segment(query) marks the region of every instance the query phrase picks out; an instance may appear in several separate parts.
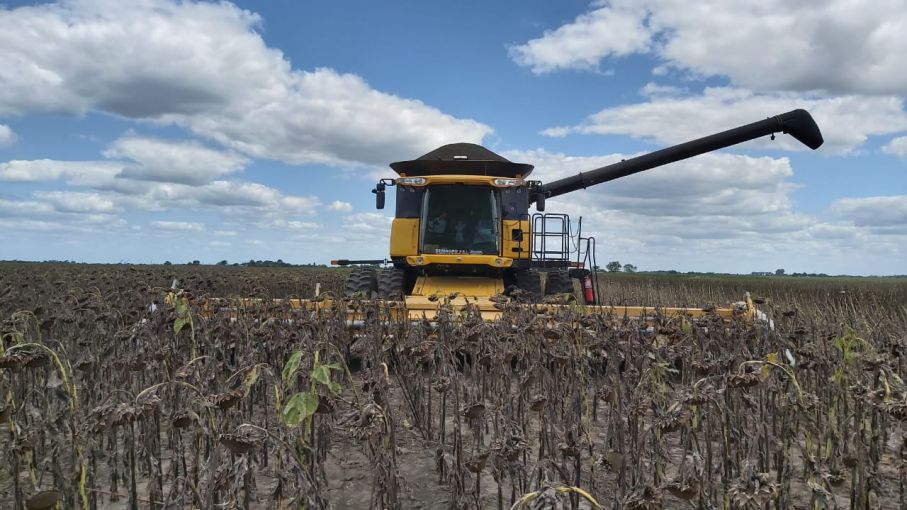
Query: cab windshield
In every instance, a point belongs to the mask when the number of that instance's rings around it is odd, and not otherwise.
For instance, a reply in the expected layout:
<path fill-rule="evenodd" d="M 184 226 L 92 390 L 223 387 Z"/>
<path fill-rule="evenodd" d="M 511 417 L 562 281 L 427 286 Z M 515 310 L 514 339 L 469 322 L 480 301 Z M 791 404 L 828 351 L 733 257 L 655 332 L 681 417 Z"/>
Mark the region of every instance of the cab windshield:
<path fill-rule="evenodd" d="M 423 199 L 421 225 L 422 252 L 428 254 L 499 254 L 499 236 L 500 214 L 494 189 L 489 187 L 464 185 L 440 185 L 427 188 Z"/>

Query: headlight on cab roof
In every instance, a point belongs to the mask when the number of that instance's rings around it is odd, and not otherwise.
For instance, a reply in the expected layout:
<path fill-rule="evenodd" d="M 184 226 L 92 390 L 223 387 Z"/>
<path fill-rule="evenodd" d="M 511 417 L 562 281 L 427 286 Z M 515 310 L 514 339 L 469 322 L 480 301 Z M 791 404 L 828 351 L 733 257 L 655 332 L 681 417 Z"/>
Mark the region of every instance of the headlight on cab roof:
<path fill-rule="evenodd" d="M 424 177 L 403 177 L 395 179 L 396 185 L 411 186 L 420 186 L 425 185 L 427 181 Z"/>
<path fill-rule="evenodd" d="M 522 179 L 508 178 L 496 178 L 493 182 L 495 186 L 502 187 L 509 187 L 520 186 L 524 184 L 524 182 Z"/>

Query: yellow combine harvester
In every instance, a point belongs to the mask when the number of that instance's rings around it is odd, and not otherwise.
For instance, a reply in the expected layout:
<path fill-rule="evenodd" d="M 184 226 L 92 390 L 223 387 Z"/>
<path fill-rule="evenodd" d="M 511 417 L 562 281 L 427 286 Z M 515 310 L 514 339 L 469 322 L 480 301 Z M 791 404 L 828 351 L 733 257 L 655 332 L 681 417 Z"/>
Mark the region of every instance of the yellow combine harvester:
<path fill-rule="evenodd" d="M 390 269 L 363 266 L 386 261 L 366 260 L 336 260 L 335 265 L 354 265 L 346 285 L 347 295 L 399 302 L 396 313 L 412 319 L 433 318 L 442 304 L 459 310 L 469 304 L 478 308 L 487 321 L 499 318 L 502 300 L 551 303 L 569 301 L 593 305 L 598 297 L 594 275 L 594 239 L 581 237 L 581 223 L 574 235 L 567 215 L 544 213 L 546 199 L 768 135 L 785 132 L 813 150 L 823 144 L 821 132 L 809 113 L 800 109 L 545 184 L 528 178 L 534 166 L 508 160 L 479 145 L 463 143 L 445 145 L 414 160 L 391 163 L 399 177 L 380 180 L 375 189 L 377 209 L 384 209 L 386 187 L 396 186 L 396 208 L 390 236 Z M 752 319 L 755 310 L 749 298 L 745 302 L 707 312 L 724 317 L 741 316 Z M 652 308 L 608 307 L 615 315 L 636 317 L 654 312 Z M 707 313 L 701 310 L 661 308 L 660 314 L 684 314 L 694 317 Z M 314 304 L 302 301 L 295 305 L 309 308 Z M 530 207 L 534 202 L 537 213 L 530 214 Z"/>
<path fill-rule="evenodd" d="M 595 277 L 594 238 L 581 236 L 581 217 L 575 233 L 568 215 L 544 213 L 546 199 L 768 135 L 787 133 L 813 150 L 823 145 L 822 133 L 808 112 L 800 109 L 545 184 L 527 179 L 534 166 L 508 160 L 479 145 L 463 143 L 445 145 L 414 160 L 391 163 L 399 177 L 380 180 L 374 191 L 377 209 L 384 209 L 386 187 L 396 186 L 396 208 L 391 231 L 389 260 L 335 260 L 334 265 L 353 266 L 346 283 L 345 295 L 360 303 L 349 307 L 350 300 L 324 296 L 311 300 L 279 300 L 279 305 L 296 310 L 332 309 L 344 305 L 350 326 L 362 325 L 361 300 L 386 303 L 385 320 L 433 320 L 443 307 L 457 312 L 469 307 L 488 321 L 499 319 L 507 303 L 545 303 L 546 309 L 570 306 L 577 313 L 609 313 L 616 317 L 649 318 L 654 315 L 698 318 L 708 315 L 729 319 L 736 317 L 751 321 L 759 314 L 749 297 L 726 308 L 696 309 L 601 305 Z M 205 304 L 202 314 L 227 313 L 262 304 L 254 300 L 229 301 L 212 299 Z M 391 262 L 388 269 L 378 269 L 376 265 Z M 529 213 L 533 203 L 537 213 Z"/>

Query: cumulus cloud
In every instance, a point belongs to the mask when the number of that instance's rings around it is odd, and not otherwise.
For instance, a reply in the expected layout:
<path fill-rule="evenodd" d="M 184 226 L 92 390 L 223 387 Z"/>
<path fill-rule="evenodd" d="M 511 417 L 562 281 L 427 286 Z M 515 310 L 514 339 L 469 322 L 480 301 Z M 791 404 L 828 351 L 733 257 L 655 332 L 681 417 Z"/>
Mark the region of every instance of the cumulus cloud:
<path fill-rule="evenodd" d="M 833 202 L 830 208 L 833 212 L 844 219 L 851 221 L 856 225 L 872 227 L 877 229 L 907 233 L 907 195 L 894 195 L 892 196 L 880 196 L 840 199 Z"/>
<path fill-rule="evenodd" d="M 145 0 L 125 3 L 115 0 L 73 0 L 64 2 L 0 10 L 0 82 L 0 116 L 47 112 L 79 115 L 94 111 L 165 124 L 174 124 L 250 156 L 277 159 L 291 163 L 307 163 L 383 165 L 403 154 L 421 154 L 439 145 L 455 141 L 479 142 L 492 129 L 474 120 L 455 118 L 417 100 L 407 99 L 373 89 L 362 78 L 325 68 L 303 70 L 294 67 L 279 50 L 268 47 L 258 32 L 260 16 L 231 4 L 165 0 Z M 143 176 L 161 178 L 161 166 Z"/>
<path fill-rule="evenodd" d="M 51 220 L 43 219 L 17 218 L 0 218 L 0 232 L 13 232 L 38 235 L 53 234 L 70 236 L 75 233 L 86 234 L 94 234 L 101 232 L 120 234 L 127 223 L 124 219 L 104 215 L 90 215 L 81 217 L 76 221 L 71 218 Z"/>
<path fill-rule="evenodd" d="M 211 206 L 226 214 L 246 214 L 252 219 L 262 219 L 270 215 L 297 214 L 313 214 L 321 204 L 318 197 L 287 195 L 274 188 L 257 183 L 233 181 L 215 181 L 199 186 L 169 183 L 149 183 L 120 179 L 115 179 L 110 182 L 106 188 L 120 194 L 119 198 L 140 209 L 155 210 L 186 209 L 186 207 Z"/>
<path fill-rule="evenodd" d="M 133 162 L 125 166 L 117 176 L 130 179 L 196 185 L 207 183 L 215 179 L 241 170 L 250 160 L 235 153 L 211 149 L 193 141 L 170 141 L 131 135 L 115 140 L 103 154 L 110 159 L 125 159 Z"/>
<path fill-rule="evenodd" d="M 0 163 L 0 181 L 23 182 L 42 182 L 62 180 L 71 186 L 92 189 L 91 193 L 72 191 L 35 192 L 32 197 L 60 212 L 105 213 L 129 210 L 162 211 L 191 208 L 214 208 L 225 214 L 244 215 L 251 221 L 285 216 L 314 214 L 322 203 L 317 197 L 289 195 L 263 184 L 218 178 L 241 170 L 248 162 L 247 158 L 232 152 L 210 149 L 194 141 L 172 141 L 129 135 L 115 141 L 103 152 L 104 156 L 119 160 L 83 161 L 37 160 L 18 160 Z"/>
<path fill-rule="evenodd" d="M 338 236 L 349 242 L 368 242 L 376 246 L 386 243 L 389 239 L 390 229 L 393 218 L 380 213 L 370 212 L 364 212 L 345 215 L 342 220 L 341 230 L 337 232 Z"/>
<path fill-rule="evenodd" d="M 140 181 L 117 177 L 116 173 L 109 173 L 105 180 L 91 181 L 92 191 L 34 191 L 29 198 L 0 198 L 0 217 L 18 218 L 22 222 L 8 226 L 11 230 L 25 231 L 29 221 L 43 221 L 42 230 L 65 230 L 66 225 L 81 226 L 80 232 L 90 231 L 89 226 L 101 227 L 119 226 L 123 221 L 118 214 L 140 211 L 157 212 L 178 211 L 182 213 L 193 210 L 218 213 L 233 224 L 256 228 L 273 228 L 277 222 L 286 222 L 287 217 L 316 214 L 322 203 L 317 197 L 288 195 L 268 186 L 256 183 L 232 181 L 215 181 L 200 185 Z M 50 167 L 61 172 L 49 172 L 47 176 L 58 176 L 70 173 L 65 162 L 57 161 Z M 185 222 L 160 222 L 153 224 L 160 229 L 177 229 Z M 236 236 L 236 231 L 220 230 L 213 233 L 217 236 Z M 18 169 L 30 167 L 26 165 L 17 165 Z M 46 164 L 38 168 L 49 168 Z"/>
<path fill-rule="evenodd" d="M 572 22 L 550 31 L 546 31 L 542 37 L 528 41 L 525 45 L 512 46 L 509 50 L 511 58 L 520 65 L 529 67 L 537 74 L 566 68 L 595 69 L 601 60 L 608 57 L 619 57 L 631 54 L 649 51 L 652 44 L 652 29 L 647 26 L 644 16 L 640 16 L 640 10 L 619 5 L 614 7 L 606 6 L 581 15 Z"/>
<path fill-rule="evenodd" d="M 588 204 L 650 216 L 670 216 L 683 217 L 713 215 L 738 216 L 785 213 L 792 209 L 789 194 L 796 187 L 786 180 L 794 174 L 787 158 L 756 157 L 720 153 L 709 153 L 687 160 L 636 174 L 569 194 L 570 202 L 583 201 Z M 617 154 L 603 156 L 579 157 L 539 150 L 506 152 L 506 157 L 514 161 L 526 161 L 537 165 L 533 176 L 546 182 L 603 166 L 633 157 L 633 155 Z"/>
<path fill-rule="evenodd" d="M 38 191 L 33 194 L 34 197 L 50 205 L 58 212 L 110 214 L 122 211 L 122 208 L 118 206 L 114 200 L 98 193 L 91 193 L 64 191 Z"/>
<path fill-rule="evenodd" d="M 15 132 L 8 126 L 0 123 L 0 147 L 4 147 L 12 145 L 16 142 L 17 138 Z"/>
<path fill-rule="evenodd" d="M 814 272 L 818 266 L 829 272 L 853 271 L 831 255 L 845 248 L 861 249 L 869 241 L 875 247 L 873 256 L 897 257 L 904 252 L 904 244 L 889 239 L 891 232 L 882 232 L 858 225 L 842 217 L 840 221 L 828 222 L 819 217 L 797 212 L 790 195 L 797 188 L 791 181 L 793 171 L 787 158 L 758 157 L 718 153 L 712 153 L 637 174 L 548 200 L 547 209 L 552 212 L 566 212 L 574 221 L 583 217 L 583 234 L 597 237 L 599 262 L 618 259 L 646 269 L 670 269 L 745 272 L 783 267 Z M 512 151 L 502 154 L 510 160 L 536 164 L 537 171 L 531 176 L 545 182 L 602 166 L 633 156 L 624 154 L 579 157 L 539 150 Z M 807 266 L 792 264 L 807 255 L 812 258 Z"/>
<path fill-rule="evenodd" d="M 901 159 L 907 160 L 907 136 L 902 136 L 893 139 L 883 147 L 883 152 L 896 156 Z"/>
<path fill-rule="evenodd" d="M 36 192 L 31 199 L 16 199 L 0 198 L 0 231 L 27 233 L 73 233 L 116 232 L 127 226 L 127 222 L 116 214 L 119 210 L 115 205 L 104 199 L 85 193 L 55 192 Z"/>
<path fill-rule="evenodd" d="M 347 202 L 337 200 L 332 202 L 329 206 L 329 210 L 341 212 L 351 212 L 353 208 L 351 204 Z"/>
<path fill-rule="evenodd" d="M 124 166 L 122 163 L 107 161 L 65 161 L 45 159 L 38 160 L 16 160 L 0 163 L 0 181 L 26 182 L 52 181 L 61 179 L 72 185 L 81 186 L 99 186 L 107 183 L 123 170 Z"/>
<path fill-rule="evenodd" d="M 743 3 L 707 0 L 692 3 L 681 0 L 611 0 L 594 2 L 589 12 L 537 38 L 511 48 L 510 53 L 515 62 L 537 73 L 566 69 L 593 69 L 606 59 L 633 54 L 650 54 L 664 62 L 656 69 L 661 74 L 670 69 L 676 69 L 694 76 L 727 76 L 736 85 L 756 90 L 822 91 L 839 94 L 861 93 L 902 95 L 907 88 L 907 76 L 902 70 L 901 56 L 907 53 L 907 4 L 899 0 L 879 0 L 869 8 L 863 3 L 846 0 L 792 3 L 781 0 L 763 0 Z"/>
<path fill-rule="evenodd" d="M 49 204 L 27 200 L 18 200 L 8 199 L 0 197 L 0 217 L 18 217 L 25 216 L 42 215 L 53 212 L 53 207 Z"/>
<path fill-rule="evenodd" d="M 307 222 L 292 220 L 290 221 L 283 222 L 283 226 L 289 229 L 294 230 L 315 230 L 321 228 L 320 224 L 313 222 Z"/>
<path fill-rule="evenodd" d="M 154 221 L 149 224 L 156 229 L 167 231 L 184 232 L 199 232 L 204 231 L 205 227 L 204 223 L 177 221 Z"/>
<path fill-rule="evenodd" d="M 31 199 L 8 199 L 0 198 L 0 216 L 16 216 L 26 218 L 31 217 L 64 219 L 64 215 L 70 219 L 79 216 L 90 221 L 106 221 L 110 219 L 104 216 L 123 211 L 116 202 L 107 197 L 97 193 L 90 193 L 59 191 L 38 191 L 33 193 Z"/>
<path fill-rule="evenodd" d="M 702 94 L 683 96 L 652 96 L 649 101 L 606 108 L 590 116 L 577 126 L 549 128 L 542 133 L 550 136 L 564 136 L 570 133 L 627 135 L 666 144 L 675 144 L 748 123 L 797 108 L 804 108 L 810 111 L 823 133 L 825 144 L 821 150 L 837 154 L 845 154 L 856 150 L 871 136 L 889 134 L 907 130 L 907 118 L 902 100 L 894 97 L 870 97 L 847 96 L 833 97 L 803 96 L 788 94 L 756 94 L 750 91 L 728 87 L 705 88 Z M 788 150 L 809 150 L 788 136 L 778 136 L 774 141 L 764 138 L 748 144 L 762 148 L 770 147 Z"/>

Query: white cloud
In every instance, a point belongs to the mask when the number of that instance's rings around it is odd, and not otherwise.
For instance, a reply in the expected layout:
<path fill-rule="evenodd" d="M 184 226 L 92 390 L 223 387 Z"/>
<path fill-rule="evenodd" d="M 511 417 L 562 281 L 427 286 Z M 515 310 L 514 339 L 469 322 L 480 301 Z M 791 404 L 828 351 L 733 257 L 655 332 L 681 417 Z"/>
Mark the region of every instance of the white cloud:
<path fill-rule="evenodd" d="M 319 197 L 287 195 L 274 188 L 257 183 L 238 181 L 216 180 L 199 184 L 146 181 L 124 177 L 122 171 L 128 164 L 111 161 L 69 161 L 45 160 L 23 161 L 0 162 L 0 181 L 36 182 L 64 179 L 69 185 L 93 189 L 93 192 L 61 191 L 39 192 L 33 196 L 41 203 L 61 212 L 104 213 L 139 210 L 146 211 L 161 211 L 196 209 L 212 209 L 223 214 L 242 219 L 246 223 L 251 224 L 283 218 L 287 216 L 316 214 L 321 205 Z M 229 161 L 231 156 L 186 144 L 174 152 L 184 149 L 191 155 L 197 148 L 200 159 L 182 163 L 183 175 L 197 175 L 206 171 L 203 166 L 208 161 Z M 143 162 L 154 160 L 154 156 L 142 155 Z M 164 153 L 170 145 L 164 144 L 158 147 Z M 122 153 L 106 151 L 110 155 Z M 194 167 L 193 161 L 202 166 Z M 161 162 L 166 156 L 155 161 Z"/>
<path fill-rule="evenodd" d="M 0 147 L 6 147 L 12 145 L 16 142 L 17 138 L 15 132 L 8 126 L 0 123 Z"/>
<path fill-rule="evenodd" d="M 238 235 L 239 234 L 235 231 L 223 230 L 216 230 L 212 233 L 216 236 L 230 237 L 234 237 Z"/>
<path fill-rule="evenodd" d="M 640 94 L 646 97 L 675 96 L 680 95 L 686 92 L 686 90 L 679 87 L 663 85 L 653 82 L 649 82 L 640 89 Z"/>
<path fill-rule="evenodd" d="M 715 215 L 734 217 L 748 217 L 754 215 L 790 214 L 792 206 L 789 195 L 796 187 L 786 180 L 793 175 L 788 158 L 755 157 L 721 153 L 710 153 L 571 193 L 560 201 L 575 203 L 651 216 L 694 217 Z M 537 166 L 532 178 L 548 182 L 630 158 L 632 155 L 618 154 L 590 157 L 578 157 L 538 150 L 505 152 L 504 156 L 513 161 L 525 161 Z M 764 226 L 769 229 L 778 220 L 762 221 Z"/>
<path fill-rule="evenodd" d="M 348 242 L 367 242 L 376 247 L 380 246 L 380 250 L 387 251 L 386 244 L 389 239 L 391 225 L 393 217 L 373 212 L 346 214 L 342 220 L 342 224 L 340 230 L 337 234 Z"/>
<path fill-rule="evenodd" d="M 605 59 L 633 54 L 651 54 L 663 61 L 655 70 L 662 74 L 672 68 L 697 76 L 727 76 L 736 85 L 756 90 L 826 91 L 832 93 L 903 94 L 907 87 L 907 74 L 903 73 L 902 55 L 907 54 L 907 4 L 899 0 L 879 0 L 871 5 L 847 0 L 791 3 L 780 0 L 733 2 L 705 0 L 692 3 L 682 0 L 613 0 L 594 2 L 591 10 L 557 29 L 546 31 L 541 37 L 511 48 L 511 57 L 519 64 L 541 73 L 562 69 L 595 69 Z"/>
<path fill-rule="evenodd" d="M 530 41 L 523 45 L 511 47 L 509 51 L 511 58 L 520 65 L 530 67 L 534 73 L 543 73 L 565 68 L 588 69 L 595 69 L 603 58 L 624 56 L 634 53 L 647 52 L 652 44 L 652 30 L 646 25 L 644 17 L 635 9 L 627 9 L 622 6 L 606 6 L 581 15 L 575 21 L 551 31 L 546 31 L 542 37 Z"/>
<path fill-rule="evenodd" d="M 116 233 L 128 225 L 126 220 L 117 216 L 120 209 L 102 197 L 87 193 L 55 192 L 35 192 L 31 199 L 14 199 L 0 198 L 0 232 L 7 231 L 25 234 L 44 233 L 60 233 L 70 235 L 75 234 Z"/>
<path fill-rule="evenodd" d="M 322 226 L 315 222 L 310 222 L 296 221 L 290 221 L 282 222 L 282 226 L 289 229 L 294 230 L 314 230 L 318 229 Z"/>
<path fill-rule="evenodd" d="M 547 200 L 547 211 L 568 213 L 575 223 L 580 216 L 583 220 L 583 234 L 595 236 L 598 244 L 598 261 L 602 265 L 614 259 L 632 263 L 644 269 L 667 269 L 744 272 L 782 268 L 799 271 L 854 272 L 854 267 L 839 256 L 841 249 L 861 250 L 868 260 L 875 257 L 882 262 L 905 254 L 906 245 L 892 237 L 893 227 L 884 230 L 854 223 L 841 215 L 841 221 L 827 222 L 818 217 L 797 212 L 790 195 L 797 187 L 790 181 L 794 173 L 787 158 L 756 157 L 721 153 L 711 153 Z M 621 154 L 589 157 L 576 157 L 538 149 L 531 151 L 512 151 L 501 154 L 513 161 L 533 163 L 537 169 L 532 176 L 545 182 L 606 165 L 633 156 Z"/>
<path fill-rule="evenodd" d="M 207 183 L 213 180 L 241 170 L 250 160 L 232 152 L 213 150 L 193 141 L 170 141 L 129 135 L 114 141 L 103 154 L 108 158 L 132 160 L 135 164 L 127 164 L 117 177 L 141 180 L 197 185 Z"/>
<path fill-rule="evenodd" d="M 755 94 L 746 90 L 723 87 L 705 89 L 701 95 L 683 96 L 654 96 L 648 102 L 624 105 L 603 109 L 576 126 L 547 129 L 543 133 L 550 136 L 563 136 L 569 133 L 602 134 L 617 134 L 652 140 L 664 144 L 675 144 L 755 121 L 796 108 L 805 108 L 811 113 L 822 131 L 826 143 L 821 150 L 838 154 L 853 152 L 871 136 L 895 133 L 907 129 L 907 114 L 903 109 L 903 101 L 894 97 L 866 97 L 852 96 L 830 97 L 809 97 L 786 94 Z M 748 144 L 752 146 L 780 148 L 790 150 L 808 150 L 789 136 L 779 134 L 774 141 L 765 138 Z"/>
<path fill-rule="evenodd" d="M 223 214 L 246 215 L 250 221 L 264 220 L 272 216 L 281 217 L 286 215 L 313 214 L 317 211 L 321 203 L 317 197 L 287 195 L 273 188 L 257 183 L 233 181 L 215 181 L 201 186 L 167 183 L 151 183 L 121 179 L 112 180 L 109 188 L 121 194 L 121 200 L 128 200 L 131 205 L 146 210 L 184 210 L 188 207 L 213 207 Z"/>
<path fill-rule="evenodd" d="M 7 199 L 0 197 L 0 217 L 21 217 L 28 216 L 45 215 L 53 212 L 53 207 L 49 204 L 35 201 Z"/>
<path fill-rule="evenodd" d="M 816 222 L 813 218 L 795 212 L 789 195 L 796 187 L 788 181 L 793 173 L 787 158 L 754 157 L 719 153 L 711 153 L 663 167 L 654 169 L 548 200 L 548 211 L 565 212 L 575 219 L 582 216 L 584 220 L 583 232 L 597 232 L 609 245 L 632 251 L 659 250 L 665 247 L 682 245 L 691 241 L 707 239 L 717 243 L 723 240 L 797 232 Z M 537 168 L 532 177 L 546 182 L 610 164 L 633 156 L 621 154 L 591 157 L 578 157 L 538 150 L 521 152 L 515 151 L 504 153 L 508 159 L 533 163 Z"/>
<path fill-rule="evenodd" d="M 902 136 L 893 139 L 883 147 L 883 152 L 894 155 L 903 160 L 907 160 L 907 136 Z"/>
<path fill-rule="evenodd" d="M 66 180 L 70 185 L 87 186 L 98 186 L 107 183 L 123 170 L 124 165 L 120 163 L 107 161 L 64 161 L 45 159 L 38 160 L 14 160 L 0 164 L 0 181 L 25 182 L 51 181 L 61 179 Z"/>
<path fill-rule="evenodd" d="M 33 194 L 34 197 L 51 205 L 57 212 L 107 214 L 121 212 L 122 208 L 118 206 L 114 200 L 109 197 L 101 195 L 97 193 L 90 193 L 63 191 L 38 191 Z"/>
<path fill-rule="evenodd" d="M 0 232 L 17 232 L 17 235 L 26 235 L 37 234 L 42 236 L 46 233 L 52 233 L 67 236 L 71 236 L 76 233 L 93 235 L 101 233 L 112 233 L 119 235 L 127 224 L 125 220 L 104 215 L 98 217 L 94 216 L 85 216 L 82 221 L 72 221 L 65 219 L 48 220 L 44 219 L 14 218 L 0 218 Z M 51 253 L 48 258 L 54 257 Z"/>
<path fill-rule="evenodd" d="M 79 221 L 93 223 L 109 221 L 111 214 L 122 212 L 122 208 L 111 198 L 97 193 L 89 193 L 62 191 L 37 191 L 32 194 L 32 199 L 8 199 L 0 198 L 0 216 L 9 216 L 25 218 L 48 218 L 63 221 Z"/>
<path fill-rule="evenodd" d="M 881 231 L 895 233 L 902 232 L 907 235 L 907 195 L 895 195 L 893 196 L 880 196 L 840 199 L 833 202 L 830 208 L 833 212 L 844 219 L 851 221 L 856 225 L 872 227 Z"/>
<path fill-rule="evenodd" d="M 182 126 L 197 134 L 251 156 L 277 159 L 292 163 L 309 163 L 382 165 L 403 155 L 421 154 L 442 144 L 457 141 L 479 142 L 492 129 L 476 121 L 455 118 L 423 103 L 374 90 L 360 77 L 324 68 L 309 70 L 294 69 L 281 51 L 268 47 L 258 32 L 260 16 L 227 3 L 156 0 L 123 3 L 117 0 L 74 0 L 65 2 L 0 10 L 0 89 L 0 116 L 46 112 L 76 114 L 99 111 L 130 118 Z"/>
<path fill-rule="evenodd" d="M 205 230 L 205 226 L 203 223 L 178 221 L 152 221 L 151 226 L 160 230 L 182 232 L 200 232 Z"/>
<path fill-rule="evenodd" d="M 341 212 L 351 212 L 353 209 L 352 204 L 342 201 L 336 200 L 331 203 L 328 208 L 329 210 Z"/>

